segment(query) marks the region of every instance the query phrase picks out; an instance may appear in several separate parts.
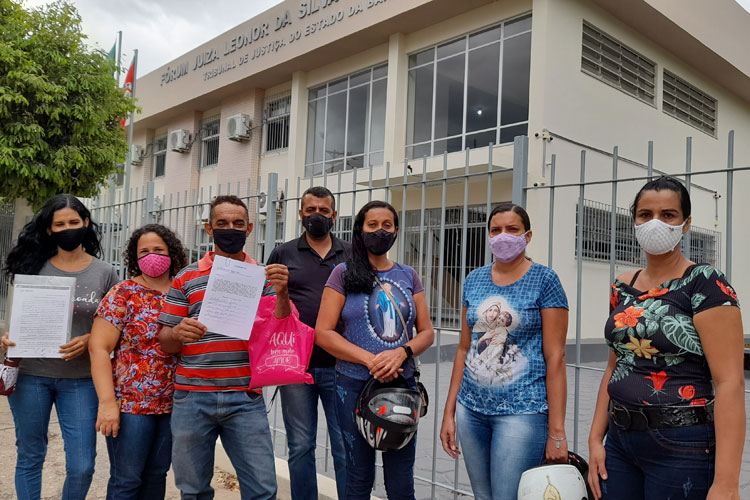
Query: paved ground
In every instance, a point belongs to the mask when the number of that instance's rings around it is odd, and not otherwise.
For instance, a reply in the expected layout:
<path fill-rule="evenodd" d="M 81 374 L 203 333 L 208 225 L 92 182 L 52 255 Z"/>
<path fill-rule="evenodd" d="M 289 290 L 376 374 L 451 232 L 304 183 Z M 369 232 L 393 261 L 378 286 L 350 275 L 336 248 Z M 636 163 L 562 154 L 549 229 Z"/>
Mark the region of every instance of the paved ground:
<path fill-rule="evenodd" d="M 431 498 L 433 486 L 427 481 L 433 478 L 433 461 L 434 465 L 434 482 L 439 483 L 434 490 L 434 498 L 445 499 L 453 498 L 453 491 L 449 490 L 456 484 L 460 496 L 471 491 L 462 461 L 453 461 L 442 450 L 441 446 L 433 441 L 435 422 L 439 425 L 442 418 L 442 409 L 449 382 L 451 363 L 444 361 L 438 365 L 425 363 L 422 368 L 423 380 L 431 396 L 430 412 L 420 425 L 415 473 L 417 477 L 416 490 L 418 500 Z M 14 499 L 13 476 L 15 453 L 13 423 L 7 403 L 7 398 L 0 397 L 0 500 Z M 59 499 L 64 475 L 64 458 L 61 438 L 56 418 L 53 412 L 48 456 L 43 475 L 43 499 Z M 593 409 L 601 375 L 600 371 L 580 370 L 579 389 L 579 422 L 578 451 L 587 457 L 587 433 L 592 417 Z M 105 499 L 108 462 L 104 440 L 100 435 L 95 479 L 88 499 Z M 268 416 L 274 429 L 275 450 L 278 457 L 286 458 L 286 444 L 280 410 L 277 403 Z M 318 438 L 318 473 L 333 478 L 332 463 L 325 447 L 325 426 L 321 417 Z M 575 369 L 568 368 L 568 417 L 566 422 L 567 432 L 572 444 L 574 433 L 574 407 Z M 217 473 L 214 479 L 217 500 L 239 499 L 239 494 L 231 489 L 232 483 L 226 474 Z M 750 436 L 746 440 L 741 479 L 741 499 L 750 500 Z M 382 475 L 379 470 L 374 495 L 385 498 Z M 168 484 L 167 499 L 171 500 L 180 498 L 170 477 Z M 587 366 L 602 369 L 602 363 L 593 363 Z M 746 398 L 746 407 L 750 416 L 750 398 Z M 280 491 L 279 498 L 288 498 L 288 493 Z"/>
<path fill-rule="evenodd" d="M 416 486 L 416 496 L 418 500 L 434 498 L 450 500 L 454 498 L 453 488 L 458 489 L 458 497 L 470 494 L 471 489 L 462 459 L 455 461 L 449 458 L 438 441 L 433 440 L 437 421 L 437 435 L 442 421 L 442 411 L 450 380 L 452 362 L 439 363 L 437 373 L 434 364 L 422 364 L 422 381 L 427 387 L 430 397 L 430 409 L 428 414 L 420 423 L 418 434 L 417 456 L 415 466 Z M 587 439 L 602 373 L 605 363 L 590 363 L 585 365 L 595 370 L 581 369 L 579 380 L 579 414 L 577 452 L 587 458 L 588 454 Z M 575 383 L 575 369 L 569 367 L 567 371 L 568 384 L 568 396 L 566 430 L 572 450 L 574 433 Z M 741 500 L 750 500 L 750 432 L 745 441 L 741 478 Z M 285 440 L 280 410 L 274 408 L 269 415 L 272 427 L 279 429 L 275 436 L 275 447 L 277 456 L 286 457 Z M 326 459 L 326 450 L 320 448 L 325 441 L 325 429 L 321 421 L 319 427 L 318 471 L 330 477 L 334 477 L 331 461 Z M 382 471 L 378 470 L 374 495 L 382 498 L 386 498 L 382 475 Z M 750 416 L 750 395 L 746 395 L 746 411 Z M 433 460 L 434 462 L 434 482 L 441 483 L 433 488 L 429 482 L 433 477 Z M 750 388 L 750 372 L 746 372 L 746 387 Z M 436 391 L 435 379 L 438 378 L 439 395 Z"/>

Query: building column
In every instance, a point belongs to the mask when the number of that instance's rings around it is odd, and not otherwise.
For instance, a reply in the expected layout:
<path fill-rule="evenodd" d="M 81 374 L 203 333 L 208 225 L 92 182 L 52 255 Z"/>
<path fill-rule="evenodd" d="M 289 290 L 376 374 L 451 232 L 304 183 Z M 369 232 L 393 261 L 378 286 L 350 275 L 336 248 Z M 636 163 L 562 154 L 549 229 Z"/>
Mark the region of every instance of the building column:
<path fill-rule="evenodd" d="M 392 165 L 403 162 L 405 151 L 406 117 L 408 68 L 404 34 L 396 33 L 389 36 L 388 61 L 387 94 L 385 120 L 384 161 L 390 161 Z"/>
<path fill-rule="evenodd" d="M 308 91 L 307 86 L 307 72 L 298 71 L 293 73 L 292 80 L 289 131 L 288 161 L 286 177 L 290 180 L 290 186 L 293 180 L 296 184 L 296 178 L 304 176 L 304 167 L 306 150 L 307 116 Z"/>

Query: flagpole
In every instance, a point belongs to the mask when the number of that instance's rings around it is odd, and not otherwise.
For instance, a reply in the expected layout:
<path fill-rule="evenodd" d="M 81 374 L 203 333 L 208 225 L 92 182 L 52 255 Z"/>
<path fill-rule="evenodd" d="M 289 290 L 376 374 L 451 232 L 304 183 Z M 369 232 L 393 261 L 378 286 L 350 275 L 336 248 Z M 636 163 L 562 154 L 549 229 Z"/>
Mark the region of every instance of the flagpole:
<path fill-rule="evenodd" d="M 123 229 L 128 235 L 131 232 L 128 227 L 130 206 L 129 207 L 130 187 L 130 182 L 132 159 L 132 150 L 134 127 L 134 110 L 130 115 L 129 129 L 128 134 L 128 149 L 126 159 L 126 167 L 124 183 L 124 205 L 125 213 L 123 219 Z M 133 75 L 131 99 L 135 100 L 136 92 L 138 50 L 135 48 L 133 62 Z"/>
<path fill-rule="evenodd" d="M 121 69 L 121 56 L 122 34 L 122 30 L 118 31 L 117 56 L 116 66 L 117 76 L 117 86 L 119 87 L 120 83 Z"/>

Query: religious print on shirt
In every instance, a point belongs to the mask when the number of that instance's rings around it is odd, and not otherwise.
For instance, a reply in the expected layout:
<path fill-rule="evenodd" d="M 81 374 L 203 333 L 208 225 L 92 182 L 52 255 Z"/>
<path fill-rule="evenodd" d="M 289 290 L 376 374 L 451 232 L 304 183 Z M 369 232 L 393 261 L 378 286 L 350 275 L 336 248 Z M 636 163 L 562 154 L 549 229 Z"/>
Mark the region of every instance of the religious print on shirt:
<path fill-rule="evenodd" d="M 399 263 L 394 263 L 393 267 L 386 271 L 378 271 L 377 275 L 382 285 L 375 283 L 373 289 L 369 294 L 361 293 L 346 293 L 343 277 L 346 267 L 345 263 L 335 267 L 328 280 L 326 286 L 347 297 L 341 313 L 341 319 L 344 326 L 344 337 L 354 344 L 374 354 L 393 349 L 405 344 L 412 338 L 416 317 L 416 309 L 413 296 L 424 291 L 421 281 L 413 268 Z M 344 375 L 365 381 L 370 377 L 369 370 L 364 365 L 338 360 L 336 364 L 336 370 Z M 414 363 L 412 359 L 407 359 L 402 366 L 404 370 L 403 375 L 408 378 L 414 374 Z M 407 326 L 406 332 L 399 316 L 399 310 Z M 388 293 L 392 294 L 393 301 L 389 300 Z"/>
<path fill-rule="evenodd" d="M 375 335 L 384 343 L 388 345 L 398 341 L 405 334 L 400 317 L 411 318 L 413 313 L 412 307 L 400 285 L 396 282 L 391 282 L 387 277 L 381 280 L 382 286 L 376 285 L 373 291 L 366 299 L 367 318 L 370 330 Z M 389 292 L 393 298 L 393 302 L 388 296 Z M 397 311 L 396 307 L 400 309 L 401 317 Z"/>
<path fill-rule="evenodd" d="M 458 396 L 458 402 L 469 409 L 487 415 L 503 415 L 533 413 L 547 413 L 548 409 L 546 389 L 546 367 L 542 345 L 542 323 L 541 310 L 548 308 L 568 308 L 567 298 L 558 277 L 554 271 L 535 262 L 519 280 L 506 286 L 496 286 L 491 275 L 492 264 L 473 270 L 466 279 L 463 290 L 463 306 L 467 308 L 466 318 L 471 334 L 471 343 L 465 359 L 464 374 Z"/>
<path fill-rule="evenodd" d="M 497 295 L 486 298 L 477 308 L 477 320 L 472 329 L 472 337 L 478 336 L 474 344 L 476 354 L 467 360 L 467 368 L 477 382 L 493 386 L 511 383 L 525 373 L 529 365 L 527 357 L 522 353 L 517 342 L 509 334 L 519 326 L 520 318 L 518 312 L 513 309 L 504 297 Z"/>

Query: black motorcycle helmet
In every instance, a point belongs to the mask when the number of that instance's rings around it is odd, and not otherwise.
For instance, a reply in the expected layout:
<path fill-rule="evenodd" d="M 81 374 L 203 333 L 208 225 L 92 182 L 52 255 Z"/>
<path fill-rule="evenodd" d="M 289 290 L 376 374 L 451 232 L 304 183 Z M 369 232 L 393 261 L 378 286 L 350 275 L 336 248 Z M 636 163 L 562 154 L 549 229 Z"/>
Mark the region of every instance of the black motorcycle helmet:
<path fill-rule="evenodd" d="M 395 450 L 405 447 L 411 440 L 417 429 L 421 406 L 421 397 L 418 391 L 411 388 L 404 376 L 400 375 L 391 382 L 382 383 L 373 378 L 369 379 L 358 396 L 355 409 L 355 421 L 360 432 L 372 448 L 382 451 Z"/>

